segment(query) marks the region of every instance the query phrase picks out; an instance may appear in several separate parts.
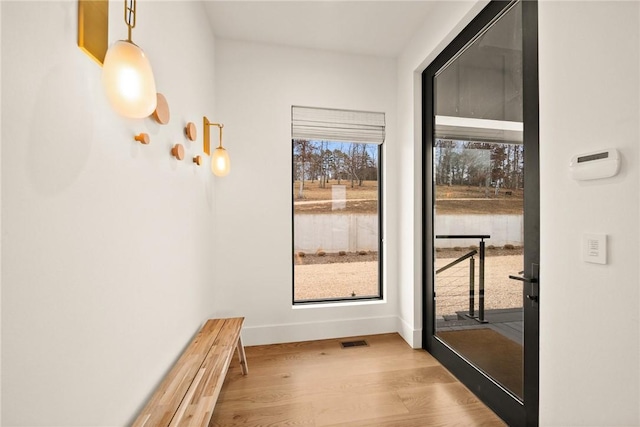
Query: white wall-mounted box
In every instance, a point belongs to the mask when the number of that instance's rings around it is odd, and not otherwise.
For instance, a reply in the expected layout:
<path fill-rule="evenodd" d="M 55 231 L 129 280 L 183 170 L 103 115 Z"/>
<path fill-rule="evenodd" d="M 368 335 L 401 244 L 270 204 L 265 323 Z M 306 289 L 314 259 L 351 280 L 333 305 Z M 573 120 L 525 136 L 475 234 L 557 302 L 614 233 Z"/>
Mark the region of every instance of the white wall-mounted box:
<path fill-rule="evenodd" d="M 590 180 L 607 178 L 615 176 L 619 172 L 620 166 L 620 157 L 619 152 L 615 149 L 605 149 L 597 151 L 582 154 L 573 156 L 570 162 L 570 172 L 573 179 L 578 180 Z"/>

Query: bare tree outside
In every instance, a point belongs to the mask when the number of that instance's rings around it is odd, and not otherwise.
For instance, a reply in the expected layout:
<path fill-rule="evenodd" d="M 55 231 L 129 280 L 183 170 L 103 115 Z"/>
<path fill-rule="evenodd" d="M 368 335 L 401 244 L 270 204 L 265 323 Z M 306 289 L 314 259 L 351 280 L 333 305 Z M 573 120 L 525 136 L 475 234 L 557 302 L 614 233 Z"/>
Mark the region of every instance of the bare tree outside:
<path fill-rule="evenodd" d="M 449 186 L 460 185 L 484 187 L 503 188 L 514 190 L 521 189 L 524 183 L 523 154 L 523 145 L 500 143 L 488 143 L 444 140 L 438 139 L 435 145 L 435 177 L 436 185 L 445 185 Z"/>
<path fill-rule="evenodd" d="M 312 154 L 315 148 L 312 142 L 305 140 L 293 140 L 293 151 L 294 155 L 293 157 L 294 169 L 299 185 L 297 196 L 298 199 L 304 199 L 304 193 L 305 179 L 307 175 L 310 175 L 309 166 Z"/>

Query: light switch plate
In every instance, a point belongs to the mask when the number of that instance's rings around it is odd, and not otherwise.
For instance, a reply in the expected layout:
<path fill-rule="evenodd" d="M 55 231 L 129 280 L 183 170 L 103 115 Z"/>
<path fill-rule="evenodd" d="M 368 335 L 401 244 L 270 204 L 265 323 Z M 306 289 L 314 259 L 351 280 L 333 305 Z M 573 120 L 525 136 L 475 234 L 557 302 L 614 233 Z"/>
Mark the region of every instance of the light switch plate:
<path fill-rule="evenodd" d="M 583 260 L 588 263 L 607 264 L 607 235 L 605 234 L 585 233 L 582 240 L 583 252 Z"/>

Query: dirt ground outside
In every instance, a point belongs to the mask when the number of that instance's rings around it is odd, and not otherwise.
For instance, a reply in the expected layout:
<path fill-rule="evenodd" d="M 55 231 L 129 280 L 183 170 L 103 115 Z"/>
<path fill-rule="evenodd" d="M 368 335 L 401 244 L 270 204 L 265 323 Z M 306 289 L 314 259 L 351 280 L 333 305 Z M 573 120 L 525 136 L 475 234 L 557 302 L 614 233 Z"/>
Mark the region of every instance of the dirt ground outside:
<path fill-rule="evenodd" d="M 369 296 L 378 296 L 378 262 L 363 262 L 330 263 L 324 264 L 298 265 L 294 268 L 295 291 L 295 300 L 326 299 L 345 298 Z"/>
<path fill-rule="evenodd" d="M 322 188 L 319 181 L 308 181 L 304 182 L 303 198 L 299 197 L 300 181 L 295 181 L 293 185 L 294 214 L 366 213 L 378 213 L 378 181 L 363 181 L 361 186 L 356 181 L 352 188 L 350 180 L 330 180 Z M 452 186 L 436 186 L 436 193 L 435 209 L 438 214 L 459 215 L 475 214 L 498 215 L 512 215 L 523 214 L 523 189 L 500 189 L 496 192 L 494 188 L 476 187 L 460 185 Z M 346 195 L 345 208 L 338 211 L 332 211 L 332 185 L 345 185 Z"/>
<path fill-rule="evenodd" d="M 523 300 L 522 283 L 508 278 L 509 274 L 516 275 L 523 270 L 523 255 L 505 255 L 503 256 L 488 256 L 485 261 L 485 275 L 484 306 L 485 310 L 522 307 Z M 469 303 L 469 261 L 467 260 L 446 271 L 436 275 L 435 288 L 436 296 L 436 316 L 453 315 L 460 311 L 468 311 Z M 476 257 L 475 264 L 475 310 L 478 311 L 479 261 Z M 436 270 L 454 260 L 454 258 L 437 258 L 436 263 Z"/>
<path fill-rule="evenodd" d="M 378 212 L 378 181 L 363 181 L 361 186 L 356 180 L 352 185 L 351 180 L 329 180 L 323 188 L 318 180 L 313 182 L 307 181 L 304 184 L 303 197 L 299 198 L 300 181 L 294 181 L 293 186 L 294 208 L 294 214 L 314 214 L 351 213 L 374 214 Z M 341 185 L 345 187 L 346 200 L 344 209 L 333 211 L 333 194 L 332 190 L 334 185 Z"/>

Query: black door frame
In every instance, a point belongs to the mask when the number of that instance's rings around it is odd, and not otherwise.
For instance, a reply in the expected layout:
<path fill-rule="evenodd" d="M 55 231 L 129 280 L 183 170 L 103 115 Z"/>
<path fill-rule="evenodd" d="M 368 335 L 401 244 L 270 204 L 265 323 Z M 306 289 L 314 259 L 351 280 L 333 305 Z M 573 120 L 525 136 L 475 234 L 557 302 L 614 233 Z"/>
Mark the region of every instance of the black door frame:
<path fill-rule="evenodd" d="M 539 149 L 538 54 L 538 0 L 522 0 L 523 78 L 523 135 L 526 146 L 524 151 L 525 171 L 524 227 L 526 244 L 524 258 L 525 274 L 536 283 L 523 282 L 523 301 L 527 301 L 525 295 L 538 295 L 538 302 L 524 302 L 525 337 L 524 370 L 524 404 L 509 392 L 467 362 L 435 337 L 433 229 L 433 150 L 434 113 L 433 96 L 433 79 L 436 73 L 473 39 L 503 13 L 514 2 L 493 0 L 489 3 L 472 21 L 432 62 L 422 74 L 423 140 L 423 169 L 422 186 L 423 236 L 422 240 L 423 262 L 423 347 L 433 355 L 479 397 L 486 404 L 510 425 L 537 426 L 539 417 L 539 292 L 538 287 L 539 239 Z"/>

